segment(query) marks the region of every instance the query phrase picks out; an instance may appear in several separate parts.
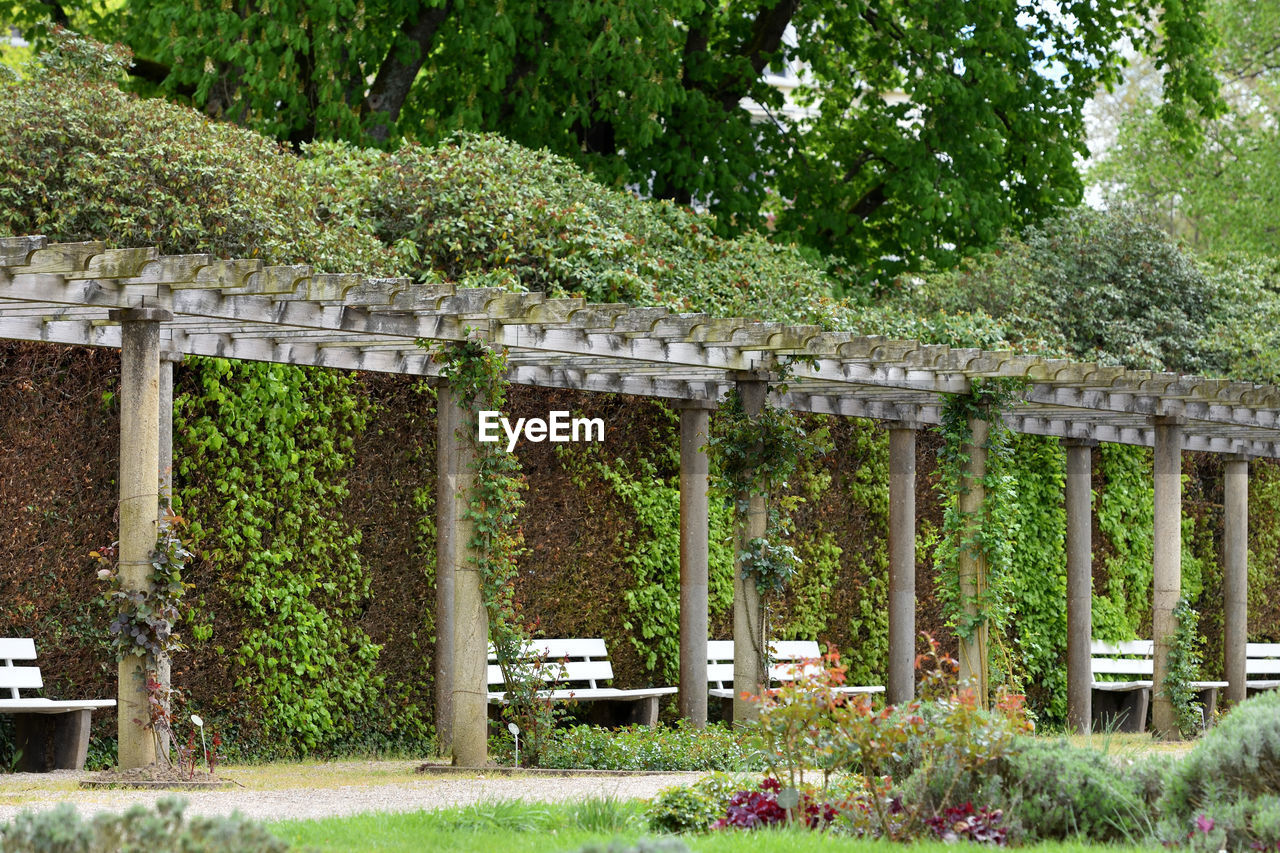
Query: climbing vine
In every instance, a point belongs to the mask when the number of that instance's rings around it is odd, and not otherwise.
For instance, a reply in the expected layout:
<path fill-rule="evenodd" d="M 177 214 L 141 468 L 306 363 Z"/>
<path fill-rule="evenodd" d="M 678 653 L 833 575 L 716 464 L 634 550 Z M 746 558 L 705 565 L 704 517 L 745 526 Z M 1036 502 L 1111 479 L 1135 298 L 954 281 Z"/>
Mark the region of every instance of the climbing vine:
<path fill-rule="evenodd" d="M 1010 510 L 1019 535 L 1010 555 L 1009 589 L 1011 639 L 1015 642 L 1018 680 L 1026 686 L 1029 706 L 1046 722 L 1061 723 L 1066 720 L 1066 674 L 1062 663 L 1066 654 L 1067 627 L 1065 606 L 1066 598 L 1065 500 L 1066 456 L 1057 439 L 1029 435 L 1013 436 L 1008 469 L 1017 498 Z"/>
<path fill-rule="evenodd" d="M 508 391 L 506 351 L 492 349 L 481 336 L 471 333 L 466 339 L 438 346 L 432 352 L 432 360 L 441 365 L 438 375 L 456 396 L 465 420 L 458 432 L 472 449 L 474 478 L 468 491 L 465 517 L 472 523 L 468 546 L 469 558 L 479 571 L 482 599 L 489 621 L 489 639 L 502 674 L 507 697 L 502 714 L 519 725 L 526 759 L 535 764 L 542 745 L 554 724 L 557 709 L 539 693 L 545 685 L 541 672 L 554 662 L 528 660 L 529 631 L 519 618 L 515 592 L 519 557 L 526 551 L 518 517 L 523 504 L 522 492 L 526 486 L 519 459 L 499 442 L 480 442 L 476 419 L 478 410 L 501 410 Z"/>
<path fill-rule="evenodd" d="M 728 394 L 717 413 L 715 428 L 707 444 L 715 466 L 717 492 L 735 501 L 739 512 L 745 512 L 751 496 L 772 497 L 765 536 L 751 538 L 737 558 L 743 577 L 753 580 L 761 593 L 782 591 L 797 570 L 799 561 L 794 548 L 785 541 L 794 529 L 790 514 L 804 498 L 786 492 L 788 481 L 796 472 L 805 458 L 825 453 L 829 447 L 829 434 L 825 427 L 807 433 L 795 412 L 764 403 L 759 414 L 753 418 L 748 416 L 739 393 L 735 390 Z"/>
<path fill-rule="evenodd" d="M 996 638 L 1008 619 L 1011 609 L 1010 597 L 1011 557 L 1016 530 L 1013 511 L 1015 495 L 1009 471 L 1010 433 L 999 414 L 1025 387 L 1020 380 L 994 379 L 974 382 L 969 395 L 948 395 L 942 408 L 940 430 L 945 442 L 939 453 L 939 488 L 946 502 L 941 540 L 934 554 L 939 572 L 938 591 L 946 618 L 961 639 L 971 638 L 982 624 L 995 629 Z M 983 447 L 987 454 L 985 472 L 980 483 L 986 494 L 976 516 L 961 510 L 960 500 L 974 485 L 966 472 L 975 420 L 985 421 L 989 426 Z M 971 595 L 962 591 L 959 573 L 959 557 L 964 550 L 985 557 L 987 566 L 986 582 Z"/>
<path fill-rule="evenodd" d="M 118 571 L 113 567 L 116 545 L 90 552 L 89 556 L 102 564 L 97 576 L 109 584 L 106 597 L 116 612 L 108 630 L 117 661 L 136 655 L 143 658 L 145 672 L 156 672 L 160 659 L 184 648 L 174 628 L 181 618 L 180 605 L 187 586 L 182 577 L 182 570 L 192 557 L 175 529 L 182 520 L 168 512 L 159 520 L 157 542 L 151 553 L 147 590 L 127 590 L 122 587 Z"/>
<path fill-rule="evenodd" d="M 188 537 L 201 559 L 191 567 L 210 582 L 198 584 L 199 592 L 185 614 L 191 638 L 216 652 L 201 679 L 231 679 L 242 710 L 233 722 L 240 747 L 269 755 L 331 750 L 377 731 L 419 738 L 421 722 L 395 712 L 385 679 L 376 669 L 380 649 L 357 624 L 370 599 L 370 581 L 358 553 L 360 534 L 344 521 L 341 510 L 355 435 L 365 426 L 366 409 L 352 392 L 350 377 L 330 371 L 209 359 L 190 359 L 175 404 L 175 482 L 189 522 Z"/>

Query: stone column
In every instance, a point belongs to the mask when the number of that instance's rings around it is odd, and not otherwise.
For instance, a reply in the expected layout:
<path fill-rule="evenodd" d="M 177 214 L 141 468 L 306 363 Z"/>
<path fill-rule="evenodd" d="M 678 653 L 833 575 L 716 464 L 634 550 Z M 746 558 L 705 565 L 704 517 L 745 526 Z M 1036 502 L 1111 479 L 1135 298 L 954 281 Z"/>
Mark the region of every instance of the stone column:
<path fill-rule="evenodd" d="M 966 517 L 957 559 L 960 590 L 965 616 L 976 617 L 979 613 L 977 598 L 985 593 L 987 582 L 987 556 L 974 542 L 981 532 L 981 517 L 985 501 L 985 484 L 989 424 L 986 420 L 972 419 L 970 425 L 972 436 L 969 444 L 964 450 L 970 459 L 965 467 L 962 493 L 958 499 L 960 512 Z M 985 619 L 978 623 L 969 637 L 959 639 L 959 679 L 975 688 L 981 707 L 988 707 L 988 625 Z"/>
<path fill-rule="evenodd" d="M 1174 610 L 1181 593 L 1181 454 L 1182 432 L 1180 422 L 1173 418 L 1155 418 L 1154 430 L 1153 616 L 1152 620 L 1154 647 L 1153 665 L 1152 714 L 1154 734 L 1163 739 L 1175 739 L 1179 737 L 1176 711 L 1163 685 L 1168 671 L 1168 656 L 1176 631 Z"/>
<path fill-rule="evenodd" d="M 915 624 L 916 594 L 915 590 L 916 550 L 915 536 L 916 430 L 914 425 L 894 424 L 889 428 L 889 564 L 888 597 L 889 615 L 887 691 L 886 696 L 888 703 L 898 705 L 910 702 L 915 696 Z"/>
<path fill-rule="evenodd" d="M 708 492 L 709 462 L 706 452 L 710 405 L 690 402 L 680 407 L 680 647 L 679 714 L 699 728 L 706 726 L 708 699 L 707 667 L 709 555 L 709 515 Z"/>
<path fill-rule="evenodd" d="M 121 404 L 119 495 L 119 578 L 123 590 L 144 591 L 150 588 L 150 555 L 157 541 L 158 482 L 160 433 L 160 323 L 172 318 L 172 313 L 155 307 L 113 311 L 111 317 L 122 325 L 120 400 Z M 147 721 L 150 717 L 145 658 L 132 654 L 118 664 L 118 762 L 121 770 L 142 767 L 156 763 L 156 743 Z"/>
<path fill-rule="evenodd" d="M 768 684 L 767 651 L 761 597 L 754 580 L 743 580 L 740 563 L 735 562 L 734 582 L 734 684 L 733 717 L 735 723 L 758 720 L 759 703 L 743 700 L 743 691 L 757 693 Z M 737 499 L 738 507 L 735 535 L 735 549 L 739 554 L 745 550 L 749 541 L 764 536 L 767 530 L 767 496 L 740 494 Z M 737 384 L 747 416 L 754 420 L 762 410 L 767 392 L 767 382 L 763 380 L 740 380 Z"/>
<path fill-rule="evenodd" d="M 436 501 L 436 550 L 435 655 L 433 665 L 434 694 L 435 698 L 434 713 L 438 755 L 452 756 L 454 632 L 455 532 L 459 517 L 456 462 L 458 453 L 456 432 L 459 427 L 458 411 L 453 402 L 453 392 L 442 383 L 436 383 L 437 404 Z"/>
<path fill-rule="evenodd" d="M 1246 669 L 1248 562 L 1248 491 L 1249 463 L 1246 456 L 1233 456 L 1224 462 L 1224 634 L 1224 664 L 1225 678 L 1229 683 L 1225 696 L 1232 705 L 1246 699 Z"/>
<path fill-rule="evenodd" d="M 1067 722 L 1069 730 L 1087 734 L 1091 726 L 1091 685 L 1092 681 L 1090 647 L 1092 637 L 1091 622 L 1092 545 L 1091 540 L 1092 508 L 1092 441 L 1067 439 L 1063 442 L 1066 452 L 1066 484 L 1065 488 L 1067 587 Z"/>
<path fill-rule="evenodd" d="M 161 353 L 159 396 L 159 444 L 158 451 L 159 483 L 159 521 L 164 522 L 172 513 L 173 479 L 173 391 L 174 364 L 182 360 L 182 352 L 166 352 Z M 157 679 L 165 693 L 163 704 L 166 713 L 171 712 L 170 693 L 172 685 L 171 660 L 167 652 L 157 659 Z M 170 734 L 166 731 L 160 733 L 159 753 L 167 762 L 170 752 Z"/>
<path fill-rule="evenodd" d="M 457 396 L 442 386 L 438 387 L 438 416 L 442 424 L 438 437 L 438 457 L 448 479 L 450 495 L 443 495 L 438 512 L 438 542 L 448 543 L 448 552 L 438 551 L 438 573 L 453 572 L 452 615 L 451 743 L 454 765 L 481 766 L 487 762 L 487 676 L 488 621 L 483 599 L 480 573 L 469 544 L 474 524 L 464 516 L 469 494 L 474 485 L 474 450 L 466 432 L 476 428 L 474 413 L 462 408 Z"/>

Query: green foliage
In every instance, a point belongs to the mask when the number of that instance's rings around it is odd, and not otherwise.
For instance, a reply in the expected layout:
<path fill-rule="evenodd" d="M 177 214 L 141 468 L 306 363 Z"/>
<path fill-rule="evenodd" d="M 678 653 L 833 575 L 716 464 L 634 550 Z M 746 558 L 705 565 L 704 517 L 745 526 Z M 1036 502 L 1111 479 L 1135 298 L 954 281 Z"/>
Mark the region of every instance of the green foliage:
<path fill-rule="evenodd" d="M 1042 721 L 1060 723 L 1066 718 L 1066 674 L 1063 665 L 1066 653 L 1066 602 L 1065 507 L 1065 454 L 1055 439 L 1026 435 L 1014 436 L 1007 466 L 1017 498 L 1011 505 L 1012 523 L 1019 533 L 1010 554 L 1009 597 L 1011 611 L 1009 624 L 1015 645 L 1015 674 L 1019 683 L 1026 685 L 1029 703 Z"/>
<path fill-rule="evenodd" d="M 375 670 L 379 650 L 355 623 L 368 602 L 369 580 L 356 552 L 361 534 L 345 525 L 339 508 L 347 493 L 345 477 L 354 435 L 364 427 L 365 415 L 350 391 L 350 378 L 333 372 L 252 363 L 193 358 L 175 403 L 175 479 L 181 502 L 191 518 L 188 535 L 200 559 L 195 572 L 198 597 L 187 614 L 193 639 L 208 642 L 234 660 L 235 685 L 243 700 L 235 718 L 279 754 L 331 749 L 368 727 L 420 726 L 412 712 L 388 715 L 386 682 Z"/>
<path fill-rule="evenodd" d="M 740 393 L 731 391 L 719 408 L 707 447 L 715 468 L 717 492 L 734 501 L 739 513 L 745 512 L 750 496 L 774 497 L 777 509 L 770 509 L 765 536 L 749 539 L 735 557 L 743 578 L 751 578 L 762 593 L 782 591 L 797 570 L 798 558 L 793 548 L 781 540 L 794 530 L 788 513 L 804 498 L 797 495 L 779 497 L 804 460 L 825 453 L 829 448 L 829 433 L 824 426 L 809 433 L 793 411 L 772 406 L 766 400 L 756 416 L 747 415 Z"/>
<path fill-rule="evenodd" d="M 944 402 L 939 428 L 945 443 L 939 454 L 938 490 L 946 497 L 942 538 L 933 555 L 939 571 L 937 585 L 945 617 L 960 638 L 969 638 L 984 624 L 1002 631 L 1011 611 L 1009 595 L 1012 544 L 1016 537 L 1013 484 L 1007 469 L 1011 438 L 1000 412 L 1022 389 L 1020 382 L 995 379 L 975 382 L 969 395 L 949 395 Z M 986 467 L 980 483 L 973 482 L 967 471 L 974 437 L 973 422 L 983 421 L 989 425 L 982 448 L 986 454 Z M 986 563 L 985 581 L 981 578 L 973 589 L 965 589 L 959 574 L 959 560 L 963 549 Z M 983 488 L 985 496 L 976 515 L 961 509 L 962 498 L 975 487 Z"/>
<path fill-rule="evenodd" d="M 623 593 L 627 608 L 627 620 L 622 624 L 645 667 L 664 683 L 674 681 L 679 675 L 680 500 L 679 479 L 660 476 L 656 462 L 641 456 L 633 468 L 620 458 L 609 464 L 597 458 L 596 445 L 587 445 L 580 449 L 561 451 L 562 460 L 577 453 L 586 467 L 574 475 L 580 485 L 587 469 L 601 478 L 635 515 L 635 528 L 618 532 L 624 540 L 624 561 L 630 570 L 632 585 Z M 732 603 L 733 590 L 732 507 L 724 502 L 709 503 L 708 564 L 708 607 L 710 617 L 725 612 Z M 654 435 L 653 442 L 671 447 L 672 434 Z"/>
<path fill-rule="evenodd" d="M 1185 818 L 1213 803 L 1280 795 L 1280 691 L 1267 691 L 1245 701 L 1207 732 L 1177 767 L 1168 782 L 1159 806 L 1162 813 Z"/>
<path fill-rule="evenodd" d="M 630 726 L 613 730 L 583 725 L 557 729 L 543 747 L 540 763 L 541 767 L 573 769 L 668 771 L 746 771 L 764 766 L 746 743 L 744 733 L 714 723 L 700 730 L 682 719 L 673 727 Z"/>
<path fill-rule="evenodd" d="M 89 553 L 106 566 L 99 571 L 99 578 L 108 582 L 111 587 L 105 599 L 113 608 L 113 620 L 108 630 L 117 660 L 121 661 L 131 655 L 142 656 L 146 672 L 154 672 L 162 657 L 184 648 L 173 628 L 181 618 L 180 603 L 188 585 L 182 581 L 182 570 L 192 557 L 183 544 L 175 529 L 180 519 L 169 513 L 158 522 L 158 539 L 150 558 L 152 569 L 147 578 L 147 588 L 140 590 L 125 590 L 121 587 L 119 575 L 111 566 L 107 556 L 97 551 Z"/>
<path fill-rule="evenodd" d="M 154 812 L 141 805 L 133 806 L 121 815 L 102 812 L 86 822 L 69 802 L 47 810 L 21 812 L 8 824 L 0 825 L 0 847 L 11 853 L 112 853 L 116 851 L 165 850 L 201 851 L 205 853 L 274 853 L 290 847 L 260 826 L 237 813 L 229 817 L 184 816 L 186 801 L 175 797 L 165 797 L 157 801 Z"/>
<path fill-rule="evenodd" d="M 1176 714 L 1179 733 L 1185 738 L 1192 738 L 1205 727 L 1204 708 L 1197 700 L 1190 683 L 1199 678 L 1200 658 L 1197 648 L 1202 641 L 1198 633 L 1198 615 L 1185 596 L 1180 597 L 1173 613 L 1177 625 L 1168 654 L 1167 669 L 1162 688 L 1172 704 Z"/>
<path fill-rule="evenodd" d="M 1027 843 L 1049 840 L 1078 838 L 1101 843 L 1136 842 L 1151 830 L 1150 812 L 1136 777 L 1117 765 L 1111 757 L 1093 749 L 1072 747 L 1066 740 L 1049 741 L 1024 738 L 999 765 L 1004 800 L 1014 822 L 1019 825 L 1019 836 Z"/>
<path fill-rule="evenodd" d="M 1143 369 L 1190 371 L 1222 370 L 1227 366 L 1210 360 L 1199 344 L 1220 310 L 1218 291 L 1183 251 L 1141 211 L 1126 207 L 1103 213 L 1080 207 L 1030 228 L 1019 238 L 1005 237 L 994 250 L 953 270 L 913 280 L 896 296 L 913 311 L 955 313 L 980 309 L 1005 327 L 1011 343 L 1021 348 Z"/>
<path fill-rule="evenodd" d="M 1100 86 L 1113 83 L 1126 59 L 1123 42 L 1152 57 L 1164 73 L 1162 118 L 1179 140 L 1193 135 L 1193 116 L 1216 107 L 1201 0 L 1162 5 L 1144 0 L 1105 0 L 1060 16 L 1044 8 L 1013 16 L 998 2 L 851 6 L 830 2 L 763 6 L 742 0 L 713 5 L 677 0 L 649 6 L 542 3 L 421 4 L 395 0 L 275 0 L 248 13 L 231 4 L 131 0 L 106 5 L 84 1 L 54 7 L 99 38 L 125 41 L 138 55 L 139 88 L 188 99 L 206 111 L 294 142 L 318 139 L 387 140 L 402 135 L 430 143 L 457 129 L 492 132 L 572 158 L 607 185 L 631 185 L 654 197 L 710 206 L 723 233 L 771 225 L 817 248 L 844 256 L 854 268 L 882 275 L 930 259 L 943 261 L 1081 198 L 1075 157 L 1084 150 L 1084 104 Z M 50 9 L 42 3 L 5 0 L 0 12 L 27 30 Z M 787 96 L 765 80 L 764 71 L 804 70 Z"/>
<path fill-rule="evenodd" d="M 1212 63 L 1221 85 L 1225 108 L 1205 125 L 1203 144 L 1188 151 L 1162 122 L 1149 83 L 1158 70 L 1140 64 L 1130 75 L 1124 99 L 1117 107 L 1115 139 L 1088 175 L 1112 200 L 1132 201 L 1162 212 L 1167 230 L 1201 249 L 1272 253 L 1276 244 L 1269 220 L 1276 204 L 1280 175 L 1280 143 L 1275 122 L 1280 105 L 1280 75 L 1269 58 L 1279 45 L 1275 34 L 1280 31 L 1280 4 L 1270 0 L 1239 4 L 1223 0 L 1205 2 L 1205 23 L 1219 33 L 1213 44 Z"/>
<path fill-rule="evenodd" d="M 400 270 L 382 243 L 342 222 L 322 220 L 323 197 L 301 172 L 296 158 L 266 138 L 227 124 L 210 121 L 189 109 L 122 93 L 111 78 L 120 72 L 116 65 L 91 74 L 63 57 L 84 55 L 79 40 L 67 39 L 23 80 L 0 80 L 0 110 L 19 118 L 0 127 L 0 234 L 40 233 L 62 241 L 106 240 L 118 246 L 158 246 L 166 253 L 197 253 L 260 258 L 269 263 L 311 263 L 322 269 L 392 273 Z"/>
<path fill-rule="evenodd" d="M 713 822 L 724 816 L 726 805 L 730 797 L 747 784 L 743 778 L 717 772 L 706 776 L 689 786 L 676 786 L 663 789 L 656 795 L 645 810 L 650 829 L 658 832 L 675 833 L 706 832 Z"/>
<path fill-rule="evenodd" d="M 1121 641 L 1136 637 L 1150 614 L 1150 592 L 1152 583 L 1154 492 L 1151 477 L 1151 453 L 1150 449 L 1105 443 L 1097 448 L 1097 462 L 1106 485 L 1099 495 L 1096 504 L 1096 517 L 1099 529 L 1111 547 L 1104 561 L 1106 581 L 1104 590 L 1095 588 L 1092 605 L 1094 638 L 1109 641 Z"/>

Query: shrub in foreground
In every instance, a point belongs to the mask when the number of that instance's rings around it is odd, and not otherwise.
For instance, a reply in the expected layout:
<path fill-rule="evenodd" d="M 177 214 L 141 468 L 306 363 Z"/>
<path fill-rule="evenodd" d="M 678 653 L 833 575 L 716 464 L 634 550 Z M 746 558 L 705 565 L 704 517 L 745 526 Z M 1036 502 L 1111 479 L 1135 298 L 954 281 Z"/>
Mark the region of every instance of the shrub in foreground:
<path fill-rule="evenodd" d="M 71 804 L 65 803 L 44 812 L 22 812 L 9 824 L 0 826 L 0 849 L 10 853 L 111 853 L 124 850 L 183 851 L 187 853 L 274 853 L 288 850 L 288 846 L 259 825 L 237 814 L 227 817 L 184 817 L 185 801 L 174 796 L 157 801 L 154 812 L 142 806 L 134 806 L 121 815 L 102 813 L 88 821 L 82 820 Z"/>
<path fill-rule="evenodd" d="M 1157 805 L 1161 818 L 1158 836 L 1168 843 L 1187 843 L 1208 849 L 1275 849 L 1280 847 L 1280 691 L 1270 691 L 1243 702 L 1206 735 L 1175 768 Z"/>

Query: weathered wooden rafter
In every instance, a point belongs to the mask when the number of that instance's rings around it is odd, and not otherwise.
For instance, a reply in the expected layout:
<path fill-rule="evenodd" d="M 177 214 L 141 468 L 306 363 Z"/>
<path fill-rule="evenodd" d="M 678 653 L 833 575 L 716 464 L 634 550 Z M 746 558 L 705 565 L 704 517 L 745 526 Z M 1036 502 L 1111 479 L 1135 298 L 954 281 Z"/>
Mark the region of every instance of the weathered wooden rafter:
<path fill-rule="evenodd" d="M 1280 457 L 1280 387 L 1142 371 L 1021 354 L 951 347 L 794 325 L 725 318 L 487 288 L 459 290 L 446 285 L 346 274 L 317 274 L 305 265 L 268 267 L 255 260 L 221 260 L 206 255 L 162 256 L 154 249 L 108 249 L 101 243 L 51 244 L 36 236 L 0 239 L 0 337 L 91 346 L 120 347 L 120 327 L 108 316 L 112 309 L 151 307 L 170 310 L 175 318 L 163 326 L 163 344 L 170 352 L 315 366 L 432 376 L 437 369 L 417 340 L 452 341 L 477 332 L 511 352 L 510 378 L 517 383 L 678 399 L 717 400 L 746 374 L 778 375 L 787 364 L 787 390 L 777 401 L 794 409 L 921 424 L 937 423 L 942 394 L 966 392 L 974 380 L 1004 376 L 1028 381 L 1024 396 L 1004 416 L 1009 426 L 1020 432 L 1151 446 L 1154 417 L 1175 417 L 1183 423 L 1186 449 Z"/>

